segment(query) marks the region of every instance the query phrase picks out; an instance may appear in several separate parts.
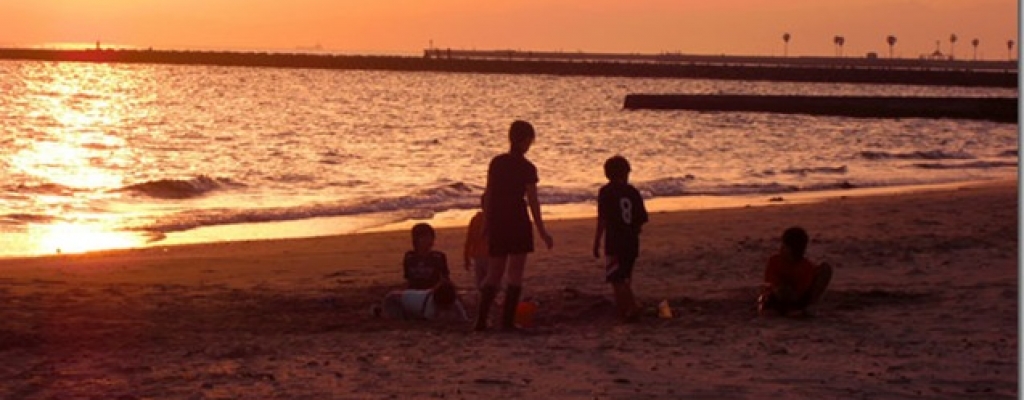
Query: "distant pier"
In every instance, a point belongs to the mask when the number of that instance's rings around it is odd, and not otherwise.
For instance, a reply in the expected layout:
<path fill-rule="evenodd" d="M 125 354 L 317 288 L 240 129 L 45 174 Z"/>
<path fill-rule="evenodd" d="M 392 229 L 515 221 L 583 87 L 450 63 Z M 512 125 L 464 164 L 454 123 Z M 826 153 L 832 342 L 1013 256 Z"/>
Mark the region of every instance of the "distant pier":
<path fill-rule="evenodd" d="M 623 104 L 625 109 L 681 110 L 735 112 L 763 112 L 856 117 L 867 118 L 932 118 L 977 119 L 1006 123 L 1018 123 L 1018 99 L 1005 97 L 883 97 L 859 96 L 736 95 L 693 94 L 628 94 Z"/>
<path fill-rule="evenodd" d="M 831 82 L 1016 88 L 1018 84 L 1017 63 L 1009 61 L 987 61 L 798 57 L 716 56 L 670 54 L 661 55 L 461 50 L 426 49 L 422 57 L 406 56 L 377 56 L 295 53 L 208 51 L 86 49 L 68 50 L 0 48 L 0 59 L 70 62 L 128 63 L 330 69 L 340 69 L 508 74 L 546 74 L 550 75 L 706 79 L 803 82 Z"/>

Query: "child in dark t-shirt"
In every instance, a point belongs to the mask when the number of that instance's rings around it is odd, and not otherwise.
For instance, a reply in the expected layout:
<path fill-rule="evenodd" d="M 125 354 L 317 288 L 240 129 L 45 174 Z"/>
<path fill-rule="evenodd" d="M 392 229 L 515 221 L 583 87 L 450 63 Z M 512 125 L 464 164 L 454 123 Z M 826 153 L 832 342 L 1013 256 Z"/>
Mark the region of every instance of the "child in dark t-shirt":
<path fill-rule="evenodd" d="M 648 216 L 641 194 L 627 181 L 631 170 L 628 162 L 623 156 L 615 156 L 608 159 L 604 165 L 605 174 L 609 182 L 598 191 L 598 216 L 593 248 L 594 258 L 600 258 L 600 242 L 604 235 L 606 263 L 605 281 L 612 284 L 619 316 L 627 321 L 634 319 L 639 312 L 631 286 L 632 273 L 639 251 L 639 236 L 642 225 L 648 222 Z"/>
<path fill-rule="evenodd" d="M 413 250 L 406 252 L 403 261 L 403 275 L 408 284 L 407 289 L 431 289 L 437 286 L 441 282 L 450 278 L 450 273 L 445 254 L 439 251 L 433 250 L 435 235 L 434 229 L 428 224 L 421 223 L 415 225 L 412 229 Z"/>

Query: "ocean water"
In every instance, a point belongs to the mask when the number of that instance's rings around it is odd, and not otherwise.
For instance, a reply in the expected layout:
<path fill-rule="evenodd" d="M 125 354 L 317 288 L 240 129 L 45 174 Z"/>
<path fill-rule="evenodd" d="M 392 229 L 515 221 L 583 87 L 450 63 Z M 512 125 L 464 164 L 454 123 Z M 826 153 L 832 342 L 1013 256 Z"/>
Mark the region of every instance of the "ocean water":
<path fill-rule="evenodd" d="M 528 156 L 538 166 L 543 204 L 591 203 L 604 179 L 601 167 L 605 158 L 620 153 L 633 163 L 632 182 L 649 198 L 672 196 L 772 194 L 854 187 L 883 187 L 1016 177 L 1018 165 L 1018 125 L 983 121 L 936 119 L 864 119 L 760 113 L 702 113 L 686 111 L 626 111 L 621 106 L 627 93 L 829 94 L 909 96 L 1018 96 L 1015 89 L 554 76 L 322 70 L 0 61 L 0 256 L 32 255 L 157 244 L 176 233 L 241 224 L 314 221 L 337 216 L 318 232 L 345 233 L 452 210 L 471 210 L 478 206 L 489 158 L 507 149 L 507 127 L 514 118 L 532 121 L 539 135 Z"/>

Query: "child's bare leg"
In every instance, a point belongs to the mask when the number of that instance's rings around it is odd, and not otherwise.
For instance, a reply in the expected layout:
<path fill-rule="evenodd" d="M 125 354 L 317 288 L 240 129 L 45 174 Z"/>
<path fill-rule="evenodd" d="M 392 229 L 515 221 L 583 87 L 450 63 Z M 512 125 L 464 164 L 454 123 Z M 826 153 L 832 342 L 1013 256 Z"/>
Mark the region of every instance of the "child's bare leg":
<path fill-rule="evenodd" d="M 477 258 L 473 260 L 474 266 L 474 281 L 475 287 L 479 290 L 485 284 L 488 274 L 488 258 Z"/>
<path fill-rule="evenodd" d="M 508 262 L 508 256 L 493 257 L 493 256 L 488 259 L 488 265 L 487 274 L 483 282 L 483 286 L 491 286 L 498 287 L 501 283 L 506 269 L 506 265 Z"/>
<path fill-rule="evenodd" d="M 628 321 L 633 319 L 636 315 L 637 306 L 634 295 L 628 282 L 614 282 L 612 284 L 615 296 L 616 304 L 619 316 L 624 320 Z"/>
<path fill-rule="evenodd" d="M 528 254 L 513 254 L 509 256 L 508 269 L 508 281 L 505 292 L 505 297 L 503 305 L 502 326 L 503 330 L 510 330 L 514 329 L 514 321 L 516 312 L 522 291 L 522 281 Z"/>
<path fill-rule="evenodd" d="M 772 288 L 768 295 L 769 299 L 769 306 L 781 315 L 787 315 L 792 308 L 799 300 L 798 294 L 789 285 L 782 285 L 777 287 Z"/>
<path fill-rule="evenodd" d="M 831 266 L 826 263 L 822 263 L 818 269 L 808 295 L 809 301 L 805 310 L 805 314 L 812 315 L 815 313 L 817 306 L 823 298 L 832 278 L 833 271 Z"/>
<path fill-rule="evenodd" d="M 508 285 L 517 286 L 521 286 L 528 254 L 513 254 L 508 256 L 508 264 L 507 268 L 508 278 Z"/>
<path fill-rule="evenodd" d="M 385 318 L 396 319 L 404 319 L 405 317 L 404 308 L 401 301 L 402 295 L 402 291 L 392 291 L 386 295 L 382 302 L 382 314 Z"/>
<path fill-rule="evenodd" d="M 487 329 L 487 323 L 490 309 L 497 295 L 498 287 L 501 283 L 505 270 L 507 259 L 506 255 L 497 257 L 491 256 L 488 262 L 488 272 L 483 284 L 480 289 L 480 301 L 478 305 L 477 314 L 473 329 L 477 331 L 482 331 Z"/>

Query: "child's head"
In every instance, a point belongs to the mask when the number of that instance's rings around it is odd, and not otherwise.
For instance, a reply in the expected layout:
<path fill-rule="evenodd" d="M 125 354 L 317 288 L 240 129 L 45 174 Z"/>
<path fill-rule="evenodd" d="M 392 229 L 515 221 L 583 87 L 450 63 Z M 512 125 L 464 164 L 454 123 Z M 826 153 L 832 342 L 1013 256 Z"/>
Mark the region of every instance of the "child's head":
<path fill-rule="evenodd" d="M 509 131 L 509 139 L 512 151 L 524 154 L 528 151 L 535 137 L 535 131 L 532 125 L 528 122 L 520 120 L 516 120 L 511 125 Z"/>
<path fill-rule="evenodd" d="M 631 170 L 629 162 L 623 156 L 616 155 L 606 160 L 604 167 L 604 172 L 609 181 L 617 181 L 628 182 L 628 176 Z"/>
<path fill-rule="evenodd" d="M 428 223 L 418 223 L 412 227 L 412 238 L 413 248 L 417 251 L 429 251 L 433 245 L 435 237 L 435 231 Z"/>
<path fill-rule="evenodd" d="M 441 282 L 438 286 L 434 288 L 433 295 L 435 305 L 441 308 L 446 308 L 452 305 L 457 300 L 457 294 L 454 285 L 449 281 L 446 280 Z"/>
<path fill-rule="evenodd" d="M 809 239 L 807 232 L 802 227 L 794 226 L 785 230 L 782 236 L 782 252 L 787 253 L 791 259 L 795 261 L 803 259 Z"/>

